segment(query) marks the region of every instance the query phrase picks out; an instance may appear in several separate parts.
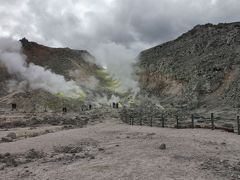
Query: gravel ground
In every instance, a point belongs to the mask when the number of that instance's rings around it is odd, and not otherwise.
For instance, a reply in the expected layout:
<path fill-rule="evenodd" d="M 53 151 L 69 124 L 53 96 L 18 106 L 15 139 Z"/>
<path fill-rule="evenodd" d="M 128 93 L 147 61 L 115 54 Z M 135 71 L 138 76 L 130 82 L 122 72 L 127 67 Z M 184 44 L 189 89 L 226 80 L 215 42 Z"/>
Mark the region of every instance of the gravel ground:
<path fill-rule="evenodd" d="M 42 180 L 52 179 L 63 180 L 116 180 L 131 180 L 135 179 L 154 180 L 158 179 L 165 180 L 172 179 L 181 180 L 226 179 L 240 179 L 240 137 L 235 134 L 215 130 L 213 131 L 205 129 L 176 129 L 136 126 L 130 126 L 122 123 L 117 119 L 109 119 L 102 123 L 78 129 L 65 130 L 34 137 L 23 139 L 13 142 L 0 144 L 0 153 L 2 156 L 2 161 L 0 161 L 0 179 L 7 180 L 15 179 Z M 4 166 L 4 162 L 10 157 L 17 162 L 16 168 L 12 165 Z M 166 149 L 161 148 L 163 143 L 166 144 Z"/>

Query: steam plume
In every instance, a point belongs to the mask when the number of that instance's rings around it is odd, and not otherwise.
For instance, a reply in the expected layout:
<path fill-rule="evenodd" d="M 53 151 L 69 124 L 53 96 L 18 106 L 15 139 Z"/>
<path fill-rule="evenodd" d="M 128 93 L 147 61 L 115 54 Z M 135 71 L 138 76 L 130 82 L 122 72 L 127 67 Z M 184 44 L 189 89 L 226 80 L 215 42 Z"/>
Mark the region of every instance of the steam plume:
<path fill-rule="evenodd" d="M 22 81 L 26 81 L 30 89 L 36 90 L 37 89 L 42 89 L 49 92 L 53 94 L 60 94 L 64 96 L 74 98 L 78 98 L 85 95 L 81 89 L 74 81 L 66 81 L 62 75 L 55 74 L 55 73 L 40 66 L 30 63 L 25 62 L 26 58 L 21 52 L 21 43 L 12 39 L 8 38 L 0 38 L 0 61 L 7 69 L 10 74 L 15 75 Z"/>

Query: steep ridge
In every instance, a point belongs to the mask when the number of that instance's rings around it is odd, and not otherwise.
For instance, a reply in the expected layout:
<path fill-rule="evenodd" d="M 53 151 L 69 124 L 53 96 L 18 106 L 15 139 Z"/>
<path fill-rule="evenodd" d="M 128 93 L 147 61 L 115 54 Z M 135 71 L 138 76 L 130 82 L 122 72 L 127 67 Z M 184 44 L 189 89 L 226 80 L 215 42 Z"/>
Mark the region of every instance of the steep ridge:
<path fill-rule="evenodd" d="M 62 75 L 65 79 L 67 81 L 73 80 L 83 90 L 86 95 L 85 101 L 93 101 L 95 97 L 106 95 L 112 95 L 117 87 L 117 82 L 109 75 L 107 71 L 97 64 L 95 58 L 89 53 L 85 50 L 75 50 L 67 48 L 53 48 L 38 44 L 38 43 L 29 41 L 25 38 L 20 40 L 22 47 L 22 52 L 26 57 L 27 63 L 33 63 L 42 67 L 49 70 L 58 75 Z M 11 80 L 21 80 L 17 75 L 13 75 L 9 74 L 4 65 L 0 63 L 0 107 L 5 107 L 6 104 L 8 107 L 11 102 L 17 102 L 23 107 L 28 107 L 28 109 L 34 108 L 37 106 L 41 106 L 41 109 L 57 107 L 58 109 L 62 107 L 64 103 L 69 105 L 67 106 L 72 106 L 79 103 L 79 99 L 77 99 L 75 103 L 74 100 L 68 99 L 63 99 L 65 94 L 52 94 L 41 89 L 34 90 L 25 88 L 24 91 L 17 89 L 10 92 L 8 84 Z"/>
<path fill-rule="evenodd" d="M 183 108 L 187 110 L 192 110 L 200 108 L 211 109 L 220 108 L 240 108 L 240 22 L 235 23 L 221 24 L 216 25 L 210 24 L 202 25 L 198 25 L 188 32 L 185 33 L 175 40 L 165 43 L 141 52 L 139 56 L 139 60 L 136 66 L 137 68 L 136 73 L 139 77 L 139 85 L 141 89 L 141 93 L 146 95 L 157 97 L 162 105 L 172 107 Z"/>
<path fill-rule="evenodd" d="M 89 76 L 94 75 L 95 70 L 100 70 L 101 68 L 94 63 L 96 63 L 94 57 L 86 51 L 84 50 L 74 50 L 67 48 L 52 48 L 37 44 L 37 43 L 33 42 L 29 42 L 27 39 L 24 38 L 20 40 L 22 44 L 23 50 L 23 52 L 27 57 L 28 62 L 33 62 L 33 63 L 50 69 L 54 72 L 58 74 L 64 75 L 66 79 L 74 78 L 70 75 L 70 71 L 78 69 L 84 72 L 81 73 L 86 75 L 84 76 Z"/>

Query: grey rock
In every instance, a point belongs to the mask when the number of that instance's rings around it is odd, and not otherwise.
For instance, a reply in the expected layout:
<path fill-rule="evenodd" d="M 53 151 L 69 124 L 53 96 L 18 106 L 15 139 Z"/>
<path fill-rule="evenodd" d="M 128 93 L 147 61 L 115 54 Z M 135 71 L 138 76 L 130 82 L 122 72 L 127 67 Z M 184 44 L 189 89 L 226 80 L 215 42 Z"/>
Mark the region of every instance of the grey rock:
<path fill-rule="evenodd" d="M 207 108 L 213 106 L 220 109 L 229 106 L 232 108 L 240 108 L 240 76 L 239 72 L 240 66 L 240 22 L 235 23 L 212 25 L 214 24 L 199 25 L 193 28 L 193 29 L 174 40 L 157 46 L 144 51 L 140 53 L 135 72 L 138 76 L 139 85 L 141 94 L 151 96 L 157 97 L 161 105 L 164 106 L 170 105 L 177 108 L 183 105 L 185 109 L 192 110 L 201 107 Z"/>
<path fill-rule="evenodd" d="M 2 141 L 5 142 L 12 142 L 14 140 L 10 137 L 2 137 Z"/>
<path fill-rule="evenodd" d="M 165 145 L 164 143 L 160 145 L 159 148 L 159 149 L 164 150 L 166 149 L 166 143 Z"/>
<path fill-rule="evenodd" d="M 233 124 L 229 123 L 225 123 L 224 122 L 223 127 L 231 129 L 235 129 L 234 128 Z"/>
<path fill-rule="evenodd" d="M 7 137 L 9 137 L 13 139 L 16 139 L 17 137 L 16 133 L 14 132 L 9 132 L 11 133 L 7 134 Z"/>
<path fill-rule="evenodd" d="M 4 170 L 5 166 L 5 164 L 1 163 L 0 166 L 0 171 L 3 170 Z"/>
<path fill-rule="evenodd" d="M 44 152 L 35 150 L 36 149 L 31 149 L 25 153 L 25 157 L 28 159 L 39 159 L 44 157 Z"/>

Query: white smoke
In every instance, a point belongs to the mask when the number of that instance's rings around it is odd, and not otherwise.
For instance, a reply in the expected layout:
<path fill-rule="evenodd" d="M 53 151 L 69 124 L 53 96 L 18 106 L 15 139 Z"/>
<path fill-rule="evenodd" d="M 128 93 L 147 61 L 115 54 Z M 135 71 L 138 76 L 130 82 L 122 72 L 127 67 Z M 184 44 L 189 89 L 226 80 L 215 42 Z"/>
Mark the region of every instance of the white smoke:
<path fill-rule="evenodd" d="M 95 106 L 99 107 L 103 105 L 110 105 L 109 102 L 109 100 L 107 96 L 105 94 L 104 96 L 98 97 L 97 98 L 94 103 L 95 105 Z"/>
<path fill-rule="evenodd" d="M 42 89 L 49 92 L 53 94 L 60 94 L 66 97 L 77 98 L 83 96 L 84 94 L 80 87 L 73 81 L 66 81 L 62 75 L 56 74 L 49 70 L 35 64 L 26 62 L 26 58 L 21 52 L 21 42 L 8 38 L 0 38 L 0 61 L 7 69 L 10 74 L 15 75 L 23 82 L 27 83 L 29 88 L 34 90 L 38 89 Z M 15 86 L 19 87 L 15 81 Z M 12 83 L 12 89 L 14 86 L 13 81 Z M 18 84 L 22 85 L 23 83 Z"/>
<path fill-rule="evenodd" d="M 20 82 L 16 80 L 12 79 L 10 81 L 9 79 L 6 83 L 8 88 L 8 92 L 11 92 L 9 93 L 16 91 L 22 92 L 27 91 L 27 83 L 28 85 L 27 81 L 20 81 Z"/>
<path fill-rule="evenodd" d="M 112 106 L 112 103 L 119 103 L 121 101 L 120 97 L 113 95 L 109 98 L 108 99 L 107 95 L 103 95 L 105 96 L 101 96 L 97 97 L 94 103 L 96 107 L 104 106 L 108 105 L 106 106 Z"/>
<path fill-rule="evenodd" d="M 120 101 L 120 97 L 113 95 L 112 95 L 109 101 L 111 103 L 116 103 Z"/>
<path fill-rule="evenodd" d="M 81 72 L 81 71 L 77 69 L 78 70 L 73 70 L 69 72 L 69 74 L 70 76 L 75 78 L 76 79 L 76 83 L 82 87 L 87 88 L 91 90 L 95 90 L 96 88 L 99 84 L 99 80 L 97 79 L 93 76 L 85 76 L 87 75 Z"/>

